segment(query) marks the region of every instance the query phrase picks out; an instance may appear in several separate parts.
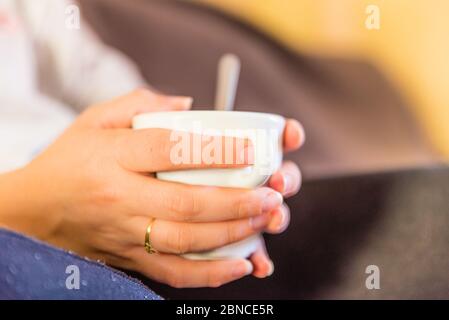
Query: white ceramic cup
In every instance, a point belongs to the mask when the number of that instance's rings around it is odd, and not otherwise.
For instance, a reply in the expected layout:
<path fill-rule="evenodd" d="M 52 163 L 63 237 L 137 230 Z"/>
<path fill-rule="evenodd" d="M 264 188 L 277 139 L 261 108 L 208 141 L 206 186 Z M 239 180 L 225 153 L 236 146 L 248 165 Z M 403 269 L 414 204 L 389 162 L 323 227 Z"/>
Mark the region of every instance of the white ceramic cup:
<path fill-rule="evenodd" d="M 251 139 L 254 150 L 254 158 L 253 165 L 241 168 L 221 169 L 197 169 L 157 172 L 156 177 L 162 180 L 197 185 L 217 186 L 239 188 L 255 188 L 264 184 L 273 173 L 280 167 L 282 160 L 282 139 L 285 122 L 284 118 L 278 115 L 265 113 L 230 111 L 171 111 L 140 114 L 133 118 L 133 129 L 158 128 L 174 130 L 178 133 L 172 135 L 172 141 L 179 144 L 179 148 L 173 154 L 173 162 L 178 162 L 184 158 L 179 158 L 179 150 L 187 146 L 182 140 L 182 132 L 195 133 L 207 136 L 227 136 Z M 220 248 L 205 252 L 184 254 L 185 258 L 204 260 L 236 258 L 247 258 L 256 250 L 260 240 L 260 234 Z M 196 150 L 193 141 L 190 146 L 197 154 L 205 149 Z M 202 159 L 203 154 L 199 154 L 197 158 Z M 193 157 L 188 160 L 194 161 Z"/>

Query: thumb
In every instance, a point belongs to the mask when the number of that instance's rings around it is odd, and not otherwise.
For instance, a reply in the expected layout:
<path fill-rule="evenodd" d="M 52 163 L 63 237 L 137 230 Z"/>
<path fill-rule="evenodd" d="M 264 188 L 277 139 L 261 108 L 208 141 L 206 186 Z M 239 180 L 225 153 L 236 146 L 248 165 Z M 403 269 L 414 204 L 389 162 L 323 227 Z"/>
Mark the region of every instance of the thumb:
<path fill-rule="evenodd" d="M 119 97 L 107 102 L 91 107 L 80 117 L 79 122 L 90 127 L 109 128 L 130 128 L 132 123 L 132 119 L 135 115 L 146 112 L 169 111 L 176 111 L 189 110 L 193 101 L 192 97 L 178 96 L 169 96 L 155 93 L 147 89 L 137 89 L 128 94 Z"/>

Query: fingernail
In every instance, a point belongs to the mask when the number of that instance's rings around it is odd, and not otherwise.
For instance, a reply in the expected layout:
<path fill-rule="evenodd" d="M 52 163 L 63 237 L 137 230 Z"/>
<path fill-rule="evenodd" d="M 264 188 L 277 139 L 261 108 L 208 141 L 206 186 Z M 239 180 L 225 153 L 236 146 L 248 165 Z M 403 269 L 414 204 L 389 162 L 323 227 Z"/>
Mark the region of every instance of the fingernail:
<path fill-rule="evenodd" d="M 174 103 L 178 103 L 184 106 L 186 109 L 190 108 L 193 102 L 193 98 L 191 97 L 181 96 L 177 96 L 175 97 L 171 97 L 171 98 Z"/>
<path fill-rule="evenodd" d="M 248 165 L 254 164 L 254 150 L 253 146 L 250 145 L 241 150 L 238 158 L 239 164 L 250 164 Z"/>
<path fill-rule="evenodd" d="M 295 131 L 298 147 L 301 147 L 305 142 L 305 132 L 304 128 L 298 121 L 294 120 L 290 122 L 296 127 L 296 129 Z"/>
<path fill-rule="evenodd" d="M 281 210 L 280 209 L 278 214 L 279 216 L 279 222 L 277 226 L 277 229 L 275 230 L 279 231 L 283 228 L 285 223 L 286 217 L 283 211 Z"/>
<path fill-rule="evenodd" d="M 268 228 L 272 231 L 278 231 L 281 227 L 284 219 L 283 216 L 282 211 L 279 209 L 277 209 L 271 212 L 272 218 L 272 219 L 269 224 Z"/>
<path fill-rule="evenodd" d="M 263 213 L 270 212 L 282 204 L 283 200 L 282 196 L 279 192 L 273 191 L 271 191 L 264 199 L 262 205 L 262 211 Z"/>
<path fill-rule="evenodd" d="M 280 172 L 276 172 L 271 178 L 270 182 L 270 186 L 276 190 L 283 193 L 285 188 L 285 181 L 283 176 Z"/>
<path fill-rule="evenodd" d="M 269 223 L 270 219 L 270 215 L 268 214 L 260 214 L 262 215 L 255 216 L 251 218 L 250 219 L 250 224 L 252 229 L 257 231 L 263 229 Z"/>
<path fill-rule="evenodd" d="M 270 259 L 269 263 L 268 270 L 266 277 L 267 277 L 271 276 L 274 272 L 274 265 L 272 261 Z"/>
<path fill-rule="evenodd" d="M 235 266 L 234 267 L 232 271 L 232 276 L 235 277 L 240 277 L 251 274 L 253 270 L 253 267 L 251 263 L 247 260 L 243 260 L 243 261 Z"/>
<path fill-rule="evenodd" d="M 284 185 L 283 192 L 288 192 L 292 187 L 292 179 L 290 175 L 288 174 L 284 174 L 283 177 L 283 181 Z"/>
<path fill-rule="evenodd" d="M 299 125 L 300 135 L 300 147 L 301 147 L 305 144 L 306 138 L 305 130 L 303 126 L 301 125 Z"/>

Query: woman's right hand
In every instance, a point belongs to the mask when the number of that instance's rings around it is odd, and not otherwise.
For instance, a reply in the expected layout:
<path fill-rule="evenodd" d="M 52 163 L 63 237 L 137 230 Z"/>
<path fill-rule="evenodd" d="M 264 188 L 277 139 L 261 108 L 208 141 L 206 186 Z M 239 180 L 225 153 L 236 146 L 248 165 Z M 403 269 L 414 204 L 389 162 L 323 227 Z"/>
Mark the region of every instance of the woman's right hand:
<path fill-rule="evenodd" d="M 270 213 L 281 206 L 282 195 L 268 187 L 251 190 L 186 185 L 157 180 L 150 173 L 160 171 L 214 166 L 210 165 L 174 165 L 170 160 L 170 131 L 163 129 L 131 130 L 131 120 L 134 115 L 144 112 L 189 109 L 191 98 L 162 96 L 142 89 L 112 101 L 89 108 L 53 144 L 26 167 L 0 177 L 0 225 L 40 238 L 55 245 L 94 259 L 100 259 L 111 265 L 140 272 L 153 279 L 177 287 L 187 287 L 218 286 L 250 274 L 254 266 L 245 259 L 214 261 L 191 261 L 177 255 L 181 253 L 204 251 L 237 241 L 263 230 L 270 222 Z M 149 255 L 144 248 L 144 239 L 146 228 L 153 217 L 151 243 L 160 253 Z M 234 151 L 248 162 L 246 144 L 233 143 L 244 148 Z"/>

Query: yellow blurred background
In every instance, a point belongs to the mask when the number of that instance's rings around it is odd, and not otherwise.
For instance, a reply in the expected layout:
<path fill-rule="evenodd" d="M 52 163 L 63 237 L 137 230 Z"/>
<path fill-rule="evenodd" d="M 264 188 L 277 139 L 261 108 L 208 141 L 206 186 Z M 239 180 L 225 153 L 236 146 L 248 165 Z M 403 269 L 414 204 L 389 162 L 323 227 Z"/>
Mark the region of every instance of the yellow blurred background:
<path fill-rule="evenodd" d="M 411 107 L 413 112 L 422 125 L 436 149 L 449 160 L 449 90 L 448 86 L 449 72 L 449 1 L 445 0 L 196 0 L 202 3 L 216 7 L 249 22 L 262 31 L 276 38 L 292 49 L 304 53 L 325 56 L 329 55 L 360 58 L 368 60 L 379 68 L 393 83 Z M 378 27 L 373 23 L 379 21 Z"/>

